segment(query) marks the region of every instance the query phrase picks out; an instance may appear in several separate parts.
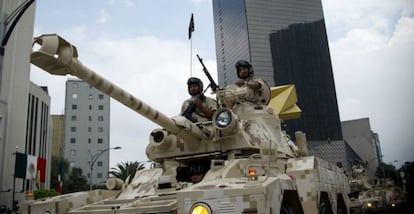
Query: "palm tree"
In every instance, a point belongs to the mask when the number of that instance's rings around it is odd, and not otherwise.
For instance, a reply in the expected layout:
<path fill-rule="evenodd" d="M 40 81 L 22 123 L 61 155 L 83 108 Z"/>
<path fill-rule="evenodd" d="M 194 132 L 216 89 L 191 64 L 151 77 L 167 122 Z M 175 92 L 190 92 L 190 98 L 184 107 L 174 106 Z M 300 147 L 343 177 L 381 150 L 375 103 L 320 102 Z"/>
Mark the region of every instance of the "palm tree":
<path fill-rule="evenodd" d="M 112 167 L 111 169 L 112 169 L 109 173 L 110 175 L 111 173 L 114 177 L 122 179 L 124 181 L 126 180 L 129 175 L 132 179 L 135 176 L 136 171 L 140 170 L 145 169 L 144 163 L 136 161 L 134 162 L 130 161 L 128 162 L 122 162 L 116 165 L 116 167 Z M 131 182 L 131 178 L 129 182 Z"/>

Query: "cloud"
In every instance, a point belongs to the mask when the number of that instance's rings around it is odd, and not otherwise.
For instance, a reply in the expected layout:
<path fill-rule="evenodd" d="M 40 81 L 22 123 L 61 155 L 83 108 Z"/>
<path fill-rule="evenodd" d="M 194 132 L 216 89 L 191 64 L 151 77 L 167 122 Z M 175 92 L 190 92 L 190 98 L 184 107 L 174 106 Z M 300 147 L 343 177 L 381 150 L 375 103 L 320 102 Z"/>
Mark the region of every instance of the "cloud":
<path fill-rule="evenodd" d="M 108 22 L 107 21 L 111 18 L 109 14 L 107 13 L 105 9 L 101 9 L 99 15 L 96 20 L 96 23 L 100 24 L 104 24 Z"/>
<path fill-rule="evenodd" d="M 356 14 L 361 23 L 353 23 L 354 19 L 343 22 L 339 20 L 345 18 L 338 15 L 337 20 L 329 22 L 334 26 L 327 25 L 327 30 L 331 29 L 335 32 L 344 31 L 341 35 L 330 41 L 330 47 L 336 86 L 341 120 L 348 120 L 369 117 L 371 122 L 371 127 L 373 131 L 379 134 L 383 154 L 385 161 L 401 160 L 399 165 L 406 161 L 413 161 L 408 151 L 414 151 L 414 146 L 410 143 L 414 135 L 409 129 L 414 126 L 414 122 L 406 118 L 414 118 L 414 113 L 409 109 L 414 109 L 414 103 L 406 98 L 413 97 L 414 86 L 410 82 L 414 77 L 412 70 L 414 66 L 414 18 L 405 15 L 409 14 L 407 9 L 399 10 L 392 6 L 388 8 L 365 7 L 359 4 L 352 13 Z M 334 24 L 345 23 L 345 26 L 339 27 Z M 328 21 L 330 17 L 325 17 Z"/>
<path fill-rule="evenodd" d="M 389 42 L 391 46 L 403 45 L 407 44 L 412 43 L 414 42 L 414 17 L 401 17 L 398 22 L 395 30 L 392 37 Z"/>

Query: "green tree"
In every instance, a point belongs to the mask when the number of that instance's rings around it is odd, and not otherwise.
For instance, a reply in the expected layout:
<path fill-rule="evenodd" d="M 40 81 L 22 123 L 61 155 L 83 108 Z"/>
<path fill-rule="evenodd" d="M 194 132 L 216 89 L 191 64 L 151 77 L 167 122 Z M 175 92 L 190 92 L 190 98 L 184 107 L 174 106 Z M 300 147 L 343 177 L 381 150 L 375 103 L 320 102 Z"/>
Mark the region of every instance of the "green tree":
<path fill-rule="evenodd" d="M 59 161 L 62 160 L 62 173 L 61 177 L 63 180 L 64 175 L 68 175 L 69 169 L 69 161 L 66 161 L 68 160 L 56 156 L 52 156 L 51 165 L 51 173 L 50 188 L 56 189 L 57 182 L 58 178 L 59 168 Z"/>
<path fill-rule="evenodd" d="M 399 175 L 397 170 L 396 170 L 395 166 L 391 164 L 387 164 L 383 162 L 382 163 L 381 162 L 377 168 L 375 175 L 378 178 L 390 178 L 395 182 L 393 183 L 398 184 Z"/>
<path fill-rule="evenodd" d="M 135 176 L 136 171 L 141 170 L 145 168 L 144 163 L 136 161 L 135 162 L 129 161 L 131 162 L 122 162 L 116 165 L 116 167 L 112 167 L 111 169 L 113 169 L 108 173 L 110 174 L 117 178 L 121 178 L 124 182 L 129 175 L 132 178 Z M 130 183 L 131 181 L 132 179 L 130 179 Z"/>
<path fill-rule="evenodd" d="M 65 180 L 63 184 L 63 193 L 71 193 L 76 192 L 89 190 L 88 182 L 86 177 L 82 175 L 82 170 L 81 168 L 73 167 L 68 177 L 69 178 Z"/>

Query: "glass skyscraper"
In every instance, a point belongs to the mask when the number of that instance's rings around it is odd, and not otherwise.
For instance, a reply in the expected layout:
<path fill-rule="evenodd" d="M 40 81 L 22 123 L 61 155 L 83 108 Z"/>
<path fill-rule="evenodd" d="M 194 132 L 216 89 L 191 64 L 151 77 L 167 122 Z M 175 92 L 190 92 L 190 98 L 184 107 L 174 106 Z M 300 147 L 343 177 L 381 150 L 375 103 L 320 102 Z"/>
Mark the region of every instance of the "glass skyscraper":
<path fill-rule="evenodd" d="M 294 132 L 298 130 L 306 132 L 308 140 L 342 140 L 342 135 L 333 76 L 322 8 L 321 0 L 300 0 L 295 1 L 289 0 L 213 0 L 213 6 L 217 62 L 218 68 L 218 80 L 220 86 L 225 86 L 233 83 L 237 80 L 237 76 L 234 65 L 238 59 L 244 59 L 250 61 L 254 68 L 255 75 L 264 79 L 271 85 L 295 84 L 298 97 L 298 105 L 303 111 L 300 119 L 284 122 L 283 125 L 290 136 L 294 137 Z"/>

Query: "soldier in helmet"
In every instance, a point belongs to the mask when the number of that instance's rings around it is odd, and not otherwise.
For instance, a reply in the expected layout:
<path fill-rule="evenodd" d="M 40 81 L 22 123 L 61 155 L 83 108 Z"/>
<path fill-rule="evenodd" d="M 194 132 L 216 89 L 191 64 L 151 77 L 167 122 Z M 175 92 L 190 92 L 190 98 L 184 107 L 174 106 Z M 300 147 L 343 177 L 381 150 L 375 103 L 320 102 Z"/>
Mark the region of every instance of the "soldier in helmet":
<path fill-rule="evenodd" d="M 264 95 L 265 91 L 270 92 L 270 89 L 267 83 L 263 80 L 259 78 L 254 77 L 254 73 L 252 65 L 247 61 L 245 60 L 239 60 L 235 65 L 235 66 L 239 80 L 237 80 L 235 84 L 240 87 L 247 87 L 253 91 L 254 96 L 252 97 L 247 98 L 246 100 L 253 102 L 257 104 L 267 104 L 268 99 L 262 99 L 263 95 Z"/>
<path fill-rule="evenodd" d="M 190 175 L 190 179 L 193 184 L 200 182 L 203 179 L 206 172 L 206 171 L 202 165 L 193 165 L 189 167 Z"/>
<path fill-rule="evenodd" d="M 217 103 L 214 99 L 207 97 L 203 94 L 203 84 L 200 79 L 195 77 L 190 77 L 187 82 L 188 88 L 188 93 L 192 96 L 183 102 L 180 115 L 184 116 L 193 122 L 200 122 L 211 121 L 213 114 L 217 109 Z"/>

